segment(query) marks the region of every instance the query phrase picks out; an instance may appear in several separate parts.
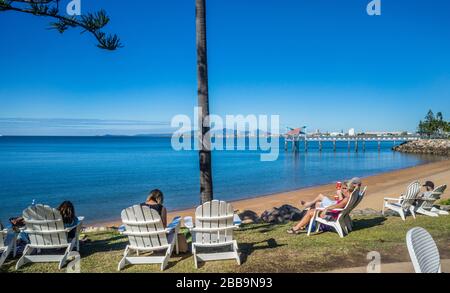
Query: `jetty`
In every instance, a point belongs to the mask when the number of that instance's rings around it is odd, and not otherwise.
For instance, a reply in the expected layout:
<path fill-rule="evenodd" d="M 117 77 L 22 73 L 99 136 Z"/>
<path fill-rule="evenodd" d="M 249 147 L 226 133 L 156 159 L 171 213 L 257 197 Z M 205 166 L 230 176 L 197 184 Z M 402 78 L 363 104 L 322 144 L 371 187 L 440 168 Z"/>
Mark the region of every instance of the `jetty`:
<path fill-rule="evenodd" d="M 382 143 L 391 143 L 395 146 L 405 142 L 416 141 L 420 139 L 420 135 L 366 135 L 362 134 L 354 135 L 342 134 L 334 136 L 325 134 L 308 134 L 304 131 L 305 127 L 301 128 L 290 129 L 283 135 L 285 144 L 285 151 L 288 151 L 290 146 L 293 152 L 298 152 L 302 143 L 305 152 L 308 152 L 310 146 L 310 142 L 318 142 L 318 147 L 319 151 L 322 151 L 326 145 L 331 145 L 332 151 L 337 151 L 337 142 L 347 142 L 348 151 L 354 150 L 356 153 L 360 150 L 365 151 L 367 142 L 377 142 L 379 152 L 381 149 Z"/>

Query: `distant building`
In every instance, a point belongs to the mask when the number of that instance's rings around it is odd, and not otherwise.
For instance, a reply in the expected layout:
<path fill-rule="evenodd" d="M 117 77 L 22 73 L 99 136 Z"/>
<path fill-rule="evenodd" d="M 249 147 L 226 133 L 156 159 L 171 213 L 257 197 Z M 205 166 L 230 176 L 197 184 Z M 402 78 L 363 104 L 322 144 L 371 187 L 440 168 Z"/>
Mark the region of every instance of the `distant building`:
<path fill-rule="evenodd" d="M 349 129 L 348 134 L 350 136 L 355 136 L 356 134 L 355 130 L 356 129 L 353 128 Z"/>

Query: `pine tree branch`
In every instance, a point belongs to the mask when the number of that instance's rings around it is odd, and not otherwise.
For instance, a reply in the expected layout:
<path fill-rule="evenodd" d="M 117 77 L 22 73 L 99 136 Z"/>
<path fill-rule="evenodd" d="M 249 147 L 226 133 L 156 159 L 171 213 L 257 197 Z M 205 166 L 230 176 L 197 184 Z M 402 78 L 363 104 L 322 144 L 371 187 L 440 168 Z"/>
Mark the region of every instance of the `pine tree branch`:
<path fill-rule="evenodd" d="M 59 0 L 0 0 L 0 11 L 12 11 L 29 14 L 37 16 L 49 17 L 58 21 L 56 22 L 50 23 L 52 29 L 57 29 L 61 34 L 71 27 L 79 27 L 83 29 L 82 33 L 86 31 L 90 33 L 97 39 L 99 48 L 109 50 L 114 50 L 122 47 L 120 39 L 116 34 L 112 35 L 108 35 L 100 30 L 109 23 L 109 18 L 104 10 L 98 12 L 93 14 L 90 13 L 80 18 L 63 16 L 64 15 L 59 14 Z M 22 7 L 13 6 L 14 1 L 15 2 L 23 3 Z M 55 6 L 51 6 L 50 4 L 55 4 Z"/>

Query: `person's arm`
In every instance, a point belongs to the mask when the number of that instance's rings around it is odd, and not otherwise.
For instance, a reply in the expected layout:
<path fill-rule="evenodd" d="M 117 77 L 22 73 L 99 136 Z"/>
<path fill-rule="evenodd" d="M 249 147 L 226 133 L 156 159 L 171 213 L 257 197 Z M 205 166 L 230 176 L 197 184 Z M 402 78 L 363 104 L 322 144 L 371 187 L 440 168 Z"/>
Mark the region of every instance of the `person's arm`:
<path fill-rule="evenodd" d="M 345 197 L 342 201 L 334 205 L 328 207 L 323 210 L 321 216 L 324 217 L 325 217 L 329 210 L 338 209 L 344 208 L 346 206 L 349 199 L 349 197 Z"/>
<path fill-rule="evenodd" d="M 168 227 L 167 226 L 167 211 L 165 207 L 163 207 L 162 210 L 161 214 L 161 218 L 163 225 L 164 228 Z"/>
<path fill-rule="evenodd" d="M 338 194 L 339 200 L 343 200 L 344 198 L 342 192 L 342 190 L 337 190 L 336 192 L 337 196 Z"/>

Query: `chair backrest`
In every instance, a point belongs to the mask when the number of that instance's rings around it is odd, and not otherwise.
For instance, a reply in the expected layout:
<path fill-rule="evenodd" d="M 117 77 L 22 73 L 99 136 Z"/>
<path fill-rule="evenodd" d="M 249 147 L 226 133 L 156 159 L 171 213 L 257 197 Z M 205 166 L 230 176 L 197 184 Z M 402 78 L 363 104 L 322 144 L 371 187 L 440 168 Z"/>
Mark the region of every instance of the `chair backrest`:
<path fill-rule="evenodd" d="M 356 188 L 352 193 L 350 196 L 350 198 L 347 203 L 343 210 L 343 212 L 342 210 L 339 216 L 341 216 L 339 217 L 345 216 L 351 212 L 359 199 L 360 195 L 360 188 Z"/>
<path fill-rule="evenodd" d="M 352 208 L 352 210 L 356 208 L 360 203 L 363 199 L 365 195 L 367 190 L 367 185 L 362 191 L 361 190 L 357 199 Z"/>
<path fill-rule="evenodd" d="M 162 247 L 166 247 L 168 244 L 166 230 L 163 226 L 161 218 L 157 211 L 145 205 L 135 205 L 122 211 L 121 214 L 122 221 L 125 226 L 125 231 L 123 234 L 128 236 L 131 248 L 145 249 Z"/>
<path fill-rule="evenodd" d="M 401 202 L 402 208 L 406 210 L 407 209 L 412 205 L 413 205 L 418 196 L 420 192 L 420 184 L 417 180 L 409 185 L 406 192 L 403 197 L 403 199 Z"/>
<path fill-rule="evenodd" d="M 224 201 L 213 200 L 213 201 L 204 203 L 202 206 L 197 207 L 195 215 L 195 243 L 212 244 L 217 244 L 229 242 L 233 240 L 233 230 L 235 227 L 233 223 L 234 215 L 234 210 L 231 204 L 229 204 Z"/>
<path fill-rule="evenodd" d="M 418 227 L 408 230 L 406 238 L 408 250 L 416 273 L 441 273 L 441 268 L 440 257 L 438 249 L 433 239 L 429 233 L 425 229 Z"/>
<path fill-rule="evenodd" d="M 433 192 L 436 193 L 440 193 L 442 195 L 445 191 L 447 187 L 447 185 L 442 185 L 437 187 L 436 187 Z"/>
<path fill-rule="evenodd" d="M 0 230 L 0 248 L 5 247 L 5 242 L 7 235 L 7 231 L 5 230 Z"/>
<path fill-rule="evenodd" d="M 60 212 L 57 210 L 45 205 L 38 204 L 38 205 L 31 206 L 23 211 L 23 216 L 26 226 L 26 232 L 29 237 L 31 245 L 35 246 L 44 247 L 60 246 L 68 244 L 67 233 L 65 230 L 63 221 Z"/>

